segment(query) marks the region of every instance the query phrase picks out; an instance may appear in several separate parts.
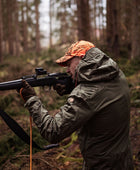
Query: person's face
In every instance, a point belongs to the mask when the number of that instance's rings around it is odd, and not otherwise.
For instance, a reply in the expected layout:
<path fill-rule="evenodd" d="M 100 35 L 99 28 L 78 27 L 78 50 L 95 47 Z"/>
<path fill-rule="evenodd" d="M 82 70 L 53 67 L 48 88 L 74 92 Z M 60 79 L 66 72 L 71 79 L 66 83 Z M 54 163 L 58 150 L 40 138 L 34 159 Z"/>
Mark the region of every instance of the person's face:
<path fill-rule="evenodd" d="M 67 73 L 69 73 L 72 77 L 73 80 L 75 75 L 75 70 L 81 59 L 80 57 L 73 57 L 72 59 L 68 60 L 66 64 L 67 64 Z"/>

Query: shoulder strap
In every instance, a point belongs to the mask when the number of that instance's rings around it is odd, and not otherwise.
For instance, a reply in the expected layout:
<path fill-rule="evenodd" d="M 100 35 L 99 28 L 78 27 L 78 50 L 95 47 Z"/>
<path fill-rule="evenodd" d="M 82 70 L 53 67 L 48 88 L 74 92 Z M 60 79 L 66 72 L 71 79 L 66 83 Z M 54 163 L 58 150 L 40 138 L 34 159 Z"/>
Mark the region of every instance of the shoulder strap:
<path fill-rule="evenodd" d="M 7 113 L 0 109 L 0 115 L 5 122 L 14 133 L 27 144 L 30 145 L 30 137 L 28 135 L 18 123 L 7 114 Z M 33 140 L 32 142 L 32 146 L 37 149 L 43 150 L 47 150 L 52 148 L 60 146 L 57 144 L 53 144 L 42 147 L 38 146 Z"/>

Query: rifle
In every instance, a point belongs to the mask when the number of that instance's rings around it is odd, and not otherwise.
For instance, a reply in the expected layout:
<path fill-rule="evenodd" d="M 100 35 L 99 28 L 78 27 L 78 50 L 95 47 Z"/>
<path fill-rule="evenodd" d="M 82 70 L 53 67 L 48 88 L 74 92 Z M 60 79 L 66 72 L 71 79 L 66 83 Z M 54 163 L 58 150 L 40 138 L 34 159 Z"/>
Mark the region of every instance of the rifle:
<path fill-rule="evenodd" d="M 11 81 L 4 82 L 0 83 L 0 91 L 9 90 L 18 89 L 22 88 L 22 79 L 26 80 L 32 87 L 43 86 L 41 87 L 48 86 L 51 88 L 53 85 L 53 88 L 56 84 L 60 84 L 65 85 L 65 90 L 64 94 L 68 94 L 73 90 L 74 86 L 74 84 L 70 76 L 66 73 L 49 73 L 45 70 L 42 68 L 36 68 L 35 70 L 35 74 L 24 76 L 19 79 Z M 41 76 L 43 76 L 42 77 L 38 77 Z M 44 76 L 41 75 L 46 75 Z"/>
<path fill-rule="evenodd" d="M 36 68 L 35 70 L 35 74 L 24 76 L 20 79 L 0 83 L 0 91 L 9 90 L 18 89 L 22 88 L 22 81 L 23 79 L 27 81 L 32 87 L 43 86 L 49 86 L 51 89 L 51 87 L 57 85 L 55 84 L 60 84 L 65 85 L 65 92 L 62 94 L 68 94 L 73 90 L 74 86 L 74 84 L 71 78 L 68 74 L 64 73 L 49 73 L 45 70 L 42 68 Z M 25 143 L 30 144 L 30 138 L 28 135 L 15 120 L 12 119 L 7 113 L 0 109 L 0 115 L 6 123 L 16 135 L 22 139 Z M 33 147 L 37 148 L 38 149 L 45 150 L 60 146 L 57 144 L 53 144 L 42 147 L 38 146 L 34 141 L 32 141 Z M 44 75 L 46 76 L 43 76 Z"/>

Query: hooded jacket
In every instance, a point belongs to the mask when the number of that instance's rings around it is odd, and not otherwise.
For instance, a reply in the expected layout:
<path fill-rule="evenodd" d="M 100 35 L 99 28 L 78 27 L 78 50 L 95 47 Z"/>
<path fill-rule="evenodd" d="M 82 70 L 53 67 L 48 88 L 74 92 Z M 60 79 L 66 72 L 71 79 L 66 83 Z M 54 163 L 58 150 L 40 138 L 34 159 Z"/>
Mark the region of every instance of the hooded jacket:
<path fill-rule="evenodd" d="M 34 96 L 29 99 L 28 100 L 25 105 L 31 113 L 33 120 L 39 129 L 42 136 L 50 142 L 52 143 L 56 143 L 71 135 L 74 131 L 78 131 L 78 135 L 81 152 L 83 156 L 84 160 L 84 165 L 83 169 L 88 170 L 132 170 L 133 168 L 129 136 L 130 109 L 129 90 L 126 80 L 124 75 L 115 62 L 105 54 L 97 48 L 91 48 L 82 59 L 76 69 L 75 76 L 75 80 L 77 85 L 68 97 L 67 101 L 64 106 L 60 107 L 60 112 L 53 117 L 49 115 L 47 110 L 43 107 L 42 103 L 38 97 Z"/>

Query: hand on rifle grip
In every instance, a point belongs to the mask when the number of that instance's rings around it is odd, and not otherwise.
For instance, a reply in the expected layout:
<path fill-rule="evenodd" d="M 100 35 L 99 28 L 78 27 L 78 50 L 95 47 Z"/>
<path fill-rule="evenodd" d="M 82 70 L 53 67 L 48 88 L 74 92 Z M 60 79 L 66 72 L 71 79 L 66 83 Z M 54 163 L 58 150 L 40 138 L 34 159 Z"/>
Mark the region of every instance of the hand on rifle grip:
<path fill-rule="evenodd" d="M 26 102 L 30 97 L 35 96 L 36 96 L 36 94 L 34 88 L 29 85 L 27 81 L 23 80 L 22 81 L 22 88 L 19 90 L 18 88 L 17 90 L 19 93 L 22 99 Z"/>
<path fill-rule="evenodd" d="M 58 84 L 57 84 L 53 86 L 53 89 L 57 91 L 57 93 L 61 96 L 65 94 L 66 90 L 66 85 Z"/>

